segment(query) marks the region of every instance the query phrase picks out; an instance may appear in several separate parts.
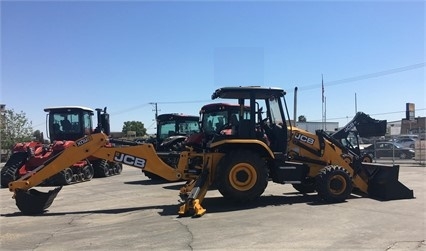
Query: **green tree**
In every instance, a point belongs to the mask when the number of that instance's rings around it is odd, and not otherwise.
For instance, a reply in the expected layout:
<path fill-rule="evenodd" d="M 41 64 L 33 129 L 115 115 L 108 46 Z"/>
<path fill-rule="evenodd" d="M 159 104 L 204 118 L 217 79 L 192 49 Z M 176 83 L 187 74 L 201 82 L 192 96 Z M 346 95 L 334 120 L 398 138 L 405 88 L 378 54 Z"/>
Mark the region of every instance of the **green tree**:
<path fill-rule="evenodd" d="M 1 131 L 1 135 L 0 139 L 1 145 L 1 149 L 6 151 L 8 155 L 15 144 L 20 142 L 31 141 L 33 136 L 32 122 L 27 119 L 26 115 L 22 110 L 20 113 L 16 113 L 13 109 L 6 109 L 4 113 L 0 115 L 1 117 L 1 121 L 0 125 Z"/>
<path fill-rule="evenodd" d="M 139 121 L 126 121 L 123 126 L 122 131 L 125 135 L 127 135 L 129 131 L 133 131 L 136 133 L 136 137 L 141 137 L 146 135 L 146 128 L 145 128 L 143 123 Z"/>
<path fill-rule="evenodd" d="M 298 122 L 306 122 L 307 121 L 305 116 L 304 115 L 300 115 L 298 118 Z"/>

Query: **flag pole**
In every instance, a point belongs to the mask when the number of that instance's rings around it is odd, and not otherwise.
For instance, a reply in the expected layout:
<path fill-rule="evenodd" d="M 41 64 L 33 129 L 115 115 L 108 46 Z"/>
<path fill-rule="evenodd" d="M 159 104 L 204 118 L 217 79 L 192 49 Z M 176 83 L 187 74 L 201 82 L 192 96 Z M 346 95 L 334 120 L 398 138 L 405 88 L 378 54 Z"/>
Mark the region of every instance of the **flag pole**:
<path fill-rule="evenodd" d="M 325 100 L 324 93 L 324 89 L 323 74 L 322 75 L 322 128 L 324 131 L 325 127 L 324 111 L 324 104 Z"/>
<path fill-rule="evenodd" d="M 327 125 L 326 123 L 327 119 L 326 120 L 327 116 L 326 106 L 327 108 L 326 103 L 327 105 L 326 101 L 326 97 L 324 97 L 324 127 L 325 129 L 323 130 L 327 131 Z"/>

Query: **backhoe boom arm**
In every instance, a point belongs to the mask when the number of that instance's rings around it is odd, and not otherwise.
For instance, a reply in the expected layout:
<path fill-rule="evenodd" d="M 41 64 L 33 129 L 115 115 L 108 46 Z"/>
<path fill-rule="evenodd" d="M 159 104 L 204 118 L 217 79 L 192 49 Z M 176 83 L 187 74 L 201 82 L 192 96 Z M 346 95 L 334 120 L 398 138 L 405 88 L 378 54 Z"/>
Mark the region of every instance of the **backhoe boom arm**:
<path fill-rule="evenodd" d="M 102 133 L 98 133 L 78 139 L 71 147 L 67 148 L 57 155 L 50 159 L 31 173 L 20 178 L 19 180 L 9 183 L 9 190 L 16 193 L 16 190 L 27 190 L 42 183 L 45 180 L 49 178 L 75 163 L 90 156 L 92 156 L 111 161 L 126 164 L 149 171 L 171 181 L 178 181 L 182 176 L 183 170 L 175 169 L 169 166 L 160 159 L 157 155 L 152 144 L 143 144 L 135 146 L 115 147 L 107 147 L 108 137 Z M 185 164 L 186 158 L 181 158 L 179 167 L 184 168 Z"/>

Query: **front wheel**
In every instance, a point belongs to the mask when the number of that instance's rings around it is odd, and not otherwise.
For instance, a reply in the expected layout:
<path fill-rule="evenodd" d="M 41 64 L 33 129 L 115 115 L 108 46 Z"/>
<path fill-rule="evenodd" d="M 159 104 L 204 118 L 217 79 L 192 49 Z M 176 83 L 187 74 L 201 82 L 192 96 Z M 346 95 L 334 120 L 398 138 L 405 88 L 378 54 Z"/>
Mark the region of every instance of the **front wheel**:
<path fill-rule="evenodd" d="M 316 177 L 317 191 L 320 198 L 327 202 L 332 203 L 337 203 L 345 201 L 349 197 L 351 193 L 353 188 L 352 181 L 350 175 L 347 170 L 339 166 L 332 165 L 330 166 L 324 167 Z"/>
<path fill-rule="evenodd" d="M 401 154 L 400 152 L 399 158 L 402 159 L 407 159 L 408 157 L 408 155 L 407 154 L 402 152 Z"/>
<path fill-rule="evenodd" d="M 222 158 L 219 163 L 216 178 L 216 184 L 219 191 L 225 198 L 240 202 L 247 202 L 259 198 L 266 188 L 268 181 L 268 176 L 266 164 L 262 158 L 254 152 L 250 151 L 246 151 L 241 151 L 231 152 Z"/>
<path fill-rule="evenodd" d="M 366 154 L 362 156 L 361 159 L 362 162 L 370 163 L 374 162 L 373 161 L 372 157 L 368 154 Z"/>

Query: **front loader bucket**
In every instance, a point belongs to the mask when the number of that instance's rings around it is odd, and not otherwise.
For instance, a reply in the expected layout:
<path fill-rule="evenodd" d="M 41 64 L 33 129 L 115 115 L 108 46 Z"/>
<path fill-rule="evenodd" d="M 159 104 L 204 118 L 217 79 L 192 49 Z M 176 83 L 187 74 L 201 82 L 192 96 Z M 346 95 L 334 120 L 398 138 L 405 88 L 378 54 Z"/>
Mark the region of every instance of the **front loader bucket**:
<path fill-rule="evenodd" d="M 369 177 L 368 184 L 368 193 L 370 197 L 380 200 L 386 200 L 409 199 L 414 198 L 413 191 L 407 187 L 398 180 L 399 174 L 399 165 L 384 165 L 373 163 L 367 163 L 363 162 L 362 164 L 363 168 L 366 172 Z"/>
<path fill-rule="evenodd" d="M 16 204 L 19 209 L 23 214 L 28 215 L 42 214 L 50 206 L 57 195 L 62 188 L 62 186 L 46 192 L 41 192 L 37 190 L 33 189 L 26 191 L 20 190 L 16 190 L 15 196 Z"/>

